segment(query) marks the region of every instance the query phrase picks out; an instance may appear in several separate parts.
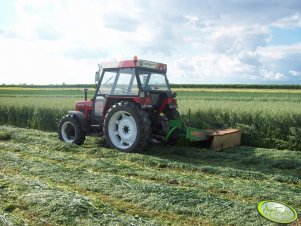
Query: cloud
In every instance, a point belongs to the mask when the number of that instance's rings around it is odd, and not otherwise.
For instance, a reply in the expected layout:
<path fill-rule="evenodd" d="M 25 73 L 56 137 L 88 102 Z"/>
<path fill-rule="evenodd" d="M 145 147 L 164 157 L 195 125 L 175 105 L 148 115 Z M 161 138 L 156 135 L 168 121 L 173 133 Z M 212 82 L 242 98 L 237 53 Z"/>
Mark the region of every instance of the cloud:
<path fill-rule="evenodd" d="M 4 30 L 0 30 L 0 37 L 4 38 L 13 39 L 18 37 L 18 36 L 14 31 Z"/>
<path fill-rule="evenodd" d="M 56 27 L 52 24 L 47 22 L 43 22 L 39 24 L 36 30 L 38 37 L 38 38 L 42 39 L 51 40 L 56 40 L 62 37 L 62 34 L 58 31 L 57 31 Z"/>
<path fill-rule="evenodd" d="M 178 83 L 196 83 L 236 83 L 232 81 L 247 81 L 250 76 L 253 72 L 253 67 L 243 63 L 236 57 L 230 57 L 225 55 L 219 54 L 213 54 L 203 56 L 180 58 L 174 61 L 171 65 L 171 69 L 168 69 L 171 75 L 171 79 Z"/>
<path fill-rule="evenodd" d="M 129 15 L 122 13 L 123 14 L 114 13 L 110 13 L 112 12 L 102 16 L 105 18 L 104 23 L 107 28 L 111 28 L 120 31 L 128 32 L 132 32 L 136 30 L 138 25 L 139 25 L 139 21 L 137 19 L 129 17 Z"/>
<path fill-rule="evenodd" d="M 260 54 L 261 62 L 266 65 L 270 65 L 271 68 L 274 68 L 280 70 L 284 70 L 288 72 L 290 70 L 300 71 L 301 67 L 301 43 L 299 44 L 290 45 L 274 46 L 268 46 L 261 48 L 258 49 L 258 53 Z"/>
<path fill-rule="evenodd" d="M 129 58 L 136 54 L 140 58 L 168 63 L 168 70 L 171 82 L 184 83 L 264 83 L 275 82 L 300 83 L 301 61 L 301 38 L 286 45 L 273 45 L 271 40 L 275 34 L 273 27 L 279 27 L 278 32 L 285 32 L 289 29 L 301 30 L 301 1 L 297 0 L 287 1 L 278 0 L 272 1 L 250 0 L 206 0 L 202 1 L 194 0 L 139 1 L 131 0 L 100 1 L 94 0 L 69 0 L 59 1 L 47 0 L 41 1 L 29 0 L 25 1 L 15 0 L 15 4 L 7 8 L 14 13 L 3 14 L 5 23 L 0 22 L 0 83 L 10 83 L 19 81 L 23 83 L 86 83 L 90 80 L 85 75 L 91 74 L 92 78 L 98 61 Z M 295 37 L 300 33 L 296 32 Z"/>
<path fill-rule="evenodd" d="M 290 70 L 289 69 L 289 73 L 293 76 L 300 76 L 301 74 L 301 72 L 300 71 Z"/>
<path fill-rule="evenodd" d="M 94 49 L 89 48 L 85 46 L 81 46 L 73 49 L 69 49 L 65 52 L 65 56 L 68 57 L 75 59 L 81 60 L 84 59 L 93 59 L 96 61 L 100 58 L 104 58 L 106 57 L 106 53 L 103 50 L 94 48 Z"/>
<path fill-rule="evenodd" d="M 247 27 L 239 26 L 225 27 L 219 28 L 212 32 L 210 38 L 206 41 L 212 46 L 213 50 L 220 53 L 231 54 L 236 54 L 242 51 L 248 50 L 249 51 L 256 51 L 257 47 L 266 45 L 270 37 L 270 33 L 267 27 L 255 25 Z"/>
<path fill-rule="evenodd" d="M 248 65 L 256 67 L 257 66 L 262 66 L 262 62 L 261 64 L 259 57 L 260 59 L 260 56 L 257 51 L 241 51 L 238 55 L 238 57 L 241 63 L 247 64 Z"/>
<path fill-rule="evenodd" d="M 286 17 L 278 19 L 275 23 L 273 23 L 274 26 L 287 29 L 292 29 L 301 28 L 301 13 L 299 12 L 297 12 L 292 15 L 290 15 Z"/>
<path fill-rule="evenodd" d="M 260 71 L 260 75 L 263 76 L 264 79 L 269 80 L 282 80 L 284 78 L 284 74 L 282 74 L 278 72 L 275 73 L 271 71 L 269 71 L 266 69 L 261 69 Z"/>

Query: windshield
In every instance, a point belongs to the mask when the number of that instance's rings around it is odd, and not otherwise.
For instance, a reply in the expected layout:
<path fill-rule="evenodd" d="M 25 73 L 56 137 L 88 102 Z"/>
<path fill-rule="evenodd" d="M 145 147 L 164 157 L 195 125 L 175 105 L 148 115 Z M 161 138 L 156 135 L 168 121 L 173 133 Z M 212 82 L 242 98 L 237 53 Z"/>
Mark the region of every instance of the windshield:
<path fill-rule="evenodd" d="M 121 68 L 123 69 L 119 69 L 110 71 L 105 71 L 103 77 L 98 93 L 100 94 L 119 95 L 138 95 L 139 91 L 135 73 L 135 69 L 131 68 Z"/>
<path fill-rule="evenodd" d="M 145 71 L 139 71 L 139 75 L 141 83 L 142 86 L 144 90 L 164 90 L 162 91 L 170 90 L 168 84 L 165 74 L 161 74 L 153 72 Z"/>

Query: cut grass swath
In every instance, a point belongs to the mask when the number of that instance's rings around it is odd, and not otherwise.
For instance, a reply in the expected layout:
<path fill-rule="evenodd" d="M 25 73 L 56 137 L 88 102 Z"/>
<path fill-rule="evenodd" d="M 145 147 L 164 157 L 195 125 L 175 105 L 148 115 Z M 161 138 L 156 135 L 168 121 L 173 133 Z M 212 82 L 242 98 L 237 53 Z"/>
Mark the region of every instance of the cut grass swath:
<path fill-rule="evenodd" d="M 233 224 L 237 225 L 250 224 L 262 225 L 269 223 L 257 214 L 256 205 L 261 199 L 275 199 L 289 204 L 299 210 L 301 195 L 301 152 L 286 151 L 248 147 L 239 147 L 218 153 L 200 149 L 173 147 L 153 147 L 146 150 L 145 154 L 125 154 L 99 146 L 96 138 L 88 138 L 87 142 L 81 147 L 63 143 L 57 140 L 56 133 L 2 126 L 1 130 L 14 135 L 10 140 L 0 141 L 0 163 L 2 167 L 0 173 L 1 192 L 4 202 L 0 202 L 0 212 L 6 219 L 15 224 L 22 224 L 23 220 L 32 224 L 57 224 L 62 225 L 87 224 L 91 225 L 104 224 L 118 224 L 125 225 L 130 223 L 142 225 L 194 225 L 201 224 L 222 225 Z"/>

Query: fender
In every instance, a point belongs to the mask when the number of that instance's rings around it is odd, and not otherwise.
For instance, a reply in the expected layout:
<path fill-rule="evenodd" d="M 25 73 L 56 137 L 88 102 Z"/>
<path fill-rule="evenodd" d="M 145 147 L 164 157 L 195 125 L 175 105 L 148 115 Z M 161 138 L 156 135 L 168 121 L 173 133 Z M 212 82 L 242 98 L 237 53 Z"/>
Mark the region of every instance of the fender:
<path fill-rule="evenodd" d="M 84 114 L 82 112 L 78 111 L 68 111 L 68 114 L 72 116 L 72 118 L 76 119 L 79 123 L 83 131 L 85 132 L 89 131 L 89 127 L 86 119 Z"/>

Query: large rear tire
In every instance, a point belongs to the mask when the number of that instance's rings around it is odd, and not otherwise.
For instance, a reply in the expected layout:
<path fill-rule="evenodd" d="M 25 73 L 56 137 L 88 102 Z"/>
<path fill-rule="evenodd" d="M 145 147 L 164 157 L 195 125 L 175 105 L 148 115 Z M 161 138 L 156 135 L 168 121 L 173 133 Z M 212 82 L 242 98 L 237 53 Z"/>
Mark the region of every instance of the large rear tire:
<path fill-rule="evenodd" d="M 58 128 L 59 139 L 67 143 L 71 143 L 79 145 L 83 144 L 85 140 L 85 133 L 84 133 L 76 119 L 75 119 L 70 115 L 66 115 L 61 119 L 59 123 Z"/>
<path fill-rule="evenodd" d="M 114 148 L 122 152 L 141 152 L 149 142 L 151 137 L 151 123 L 148 114 L 133 103 L 129 102 L 124 102 L 122 101 L 112 106 L 107 113 L 104 120 L 104 135 L 106 142 L 109 147 Z"/>

